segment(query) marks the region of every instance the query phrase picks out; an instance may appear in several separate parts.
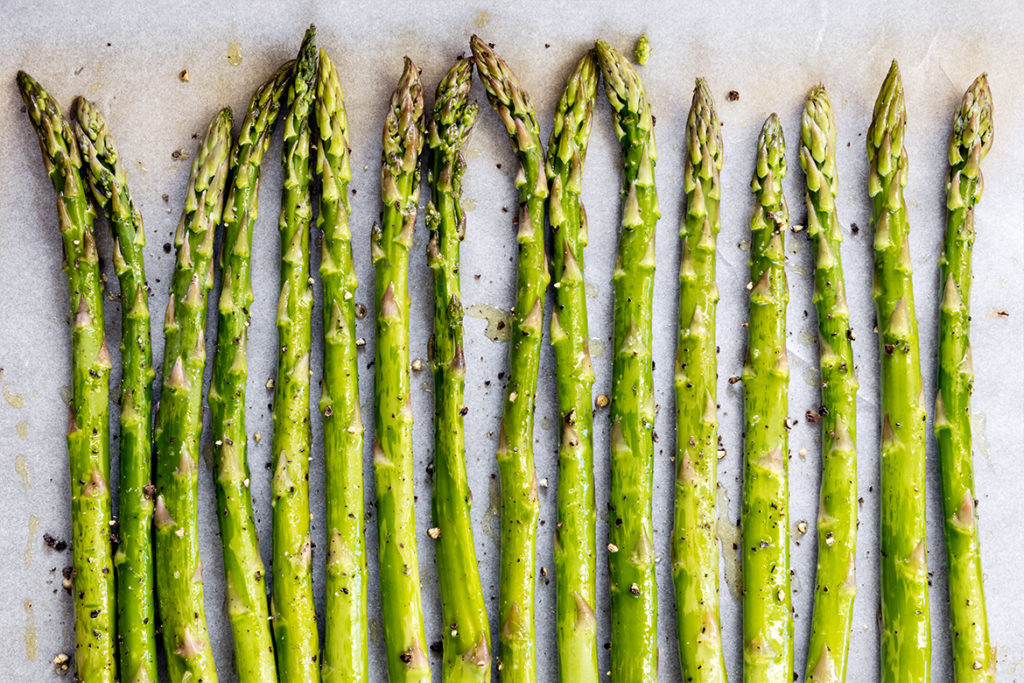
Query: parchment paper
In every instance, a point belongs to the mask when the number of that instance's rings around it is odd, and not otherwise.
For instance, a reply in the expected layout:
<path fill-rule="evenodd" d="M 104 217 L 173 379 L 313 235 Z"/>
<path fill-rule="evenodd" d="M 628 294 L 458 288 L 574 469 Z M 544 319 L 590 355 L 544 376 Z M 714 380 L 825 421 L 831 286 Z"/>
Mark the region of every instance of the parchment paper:
<path fill-rule="evenodd" d="M 926 396 L 931 410 L 936 371 L 937 258 L 942 244 L 946 152 L 951 116 L 966 86 L 987 70 L 996 104 L 994 147 L 984 163 L 985 194 L 977 213 L 975 284 L 972 289 L 976 482 L 992 640 L 997 645 L 1000 681 L 1024 680 L 1024 631 L 1018 613 L 1024 583 L 1019 454 L 1024 446 L 1024 12 L 1013 2 L 5 3 L 0 11 L 0 681 L 40 681 L 58 677 L 51 662 L 58 653 L 73 653 L 71 597 L 60 587 L 71 552 L 49 549 L 42 537 L 69 538 L 68 470 L 64 435 L 69 384 L 69 321 L 53 197 L 13 79 L 17 69 L 27 69 L 67 108 L 76 94 L 93 98 L 106 113 L 128 166 L 132 191 L 146 221 L 151 309 L 158 323 L 164 311 L 174 256 L 167 248 L 181 209 L 189 163 L 175 151 L 194 152 L 195 138 L 218 107 L 231 104 L 239 121 L 251 91 L 296 50 L 307 24 L 319 25 L 320 44 L 336 59 L 346 93 L 352 148 L 352 228 L 360 287 L 357 298 L 372 314 L 357 324 L 365 340 L 360 385 L 365 423 L 372 426 L 372 371 L 365 370 L 374 355 L 369 231 L 379 212 L 379 141 L 386 101 L 409 54 L 421 67 L 430 96 L 474 31 L 494 43 L 533 95 L 545 137 L 567 73 L 590 43 L 599 36 L 627 52 L 645 30 L 654 48 L 649 64 L 641 70 L 657 119 L 657 179 L 663 215 L 657 233 L 655 371 L 658 402 L 655 515 L 662 681 L 679 680 L 669 556 L 673 442 L 672 360 L 675 340 L 684 125 L 695 76 L 707 77 L 722 115 L 726 160 L 722 176 L 723 229 L 719 239 L 719 420 L 727 456 L 721 462 L 722 624 L 730 675 L 741 677 L 740 604 L 733 544 L 740 507 L 742 384 L 727 384 L 740 374 L 747 318 L 747 244 L 755 141 L 764 117 L 778 111 L 789 142 L 789 174 L 785 184 L 794 224 L 804 224 L 803 180 L 796 153 L 803 96 L 819 80 L 829 87 L 842 144 L 838 204 L 860 386 L 859 495 L 862 497 L 856 604 L 849 681 L 878 679 L 878 349 L 871 300 L 871 235 L 864 140 L 873 102 L 892 57 L 900 59 L 909 112 L 907 193 Z M 805 519 L 807 536 L 794 535 L 792 554 L 797 670 L 802 679 L 811 616 L 819 459 L 818 425 L 807 424 L 805 411 L 819 404 L 810 254 L 806 232 L 789 236 L 790 435 L 793 526 Z M 513 170 L 510 146 L 478 83 L 473 86 L 483 111 L 469 145 L 465 195 L 469 231 L 463 248 L 463 299 L 468 306 L 509 307 L 514 293 Z M 261 215 L 254 240 L 254 314 L 250 333 L 249 428 L 253 491 L 265 557 L 269 559 L 271 397 L 264 384 L 275 372 L 280 140 L 276 138 L 265 163 Z M 498 580 L 498 495 L 494 454 L 507 346 L 485 335 L 486 320 L 466 317 L 468 471 L 476 505 L 472 509 L 483 583 L 494 623 Z M 609 392 L 611 278 L 619 222 L 619 154 L 602 93 L 584 179 L 591 242 L 585 261 L 597 394 Z M 541 488 L 538 565 L 548 572 L 537 580 L 539 675 L 542 682 L 556 680 L 552 544 L 555 523 L 557 419 L 551 347 L 544 346 L 537 408 L 537 476 L 549 485 Z M 441 639 L 435 567 L 428 529 L 432 383 L 426 371 L 413 375 L 420 561 L 429 642 Z M 200 485 L 207 613 L 222 681 L 234 681 L 211 472 L 202 470 Z M 937 462 L 933 438 L 928 441 L 929 562 L 935 681 L 952 680 Z M 426 359 L 432 285 L 425 261 L 426 231 L 420 223 L 414 240 L 412 357 Z M 608 449 L 607 411 L 597 411 L 598 547 L 605 547 Z M 315 457 L 311 472 L 318 605 L 323 605 L 323 463 Z M 373 680 L 385 680 L 376 561 L 371 561 L 370 629 Z M 598 590 L 599 644 L 609 641 L 607 571 L 603 552 Z M 119 338 L 119 305 L 107 303 L 107 333 L 113 351 Z M 314 317 L 314 383 L 320 378 L 319 312 Z M 106 224 L 99 224 L 100 249 L 111 248 Z M 376 525 L 368 524 L 370 557 L 375 559 Z M 157 359 L 163 349 L 159 323 L 154 326 Z M 107 258 L 108 290 L 116 291 L 116 279 Z M 367 504 L 373 503 L 367 450 Z M 601 669 L 608 670 L 608 651 L 600 647 Z M 208 335 L 211 357 L 215 338 L 212 315 Z"/>

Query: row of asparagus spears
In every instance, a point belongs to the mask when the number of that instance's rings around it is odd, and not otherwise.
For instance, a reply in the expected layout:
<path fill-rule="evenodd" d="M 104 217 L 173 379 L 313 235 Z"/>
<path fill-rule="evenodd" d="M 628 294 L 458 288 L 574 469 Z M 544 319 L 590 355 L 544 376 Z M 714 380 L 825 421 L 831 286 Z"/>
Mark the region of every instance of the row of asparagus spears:
<path fill-rule="evenodd" d="M 80 681 L 157 681 L 157 622 L 171 681 L 217 681 L 205 617 L 196 514 L 207 298 L 220 268 L 216 350 L 209 394 L 219 524 L 238 678 L 242 681 L 366 681 L 369 676 L 362 425 L 357 381 L 354 271 L 348 215 L 349 147 L 339 74 L 309 28 L 299 52 L 255 92 L 234 142 L 230 108 L 217 112 L 198 147 L 175 240 L 177 256 L 167 312 L 161 396 L 151 421 L 152 359 L 142 219 L 129 194 L 123 163 L 100 111 L 79 97 L 69 122 L 43 88 L 23 72 L 17 77 L 56 192 L 72 323 L 73 395 L 67 431 L 72 494 L 76 669 Z M 638 72 L 618 51 L 601 41 L 578 62 L 558 104 L 546 154 L 532 101 L 504 60 L 474 35 L 471 59 L 459 59 L 441 82 L 429 113 L 417 67 L 408 59 L 388 109 L 382 138 L 381 219 L 372 232 L 376 329 L 373 461 L 383 618 L 389 681 L 429 681 L 414 513 L 408 273 L 426 145 L 428 256 L 435 287 L 431 364 L 435 383 L 434 478 L 431 506 L 444 628 L 442 681 L 487 681 L 491 675 L 491 635 L 473 542 L 463 423 L 465 378 L 459 251 L 467 227 L 461 199 L 465 144 L 479 110 L 469 97 L 474 66 L 519 160 L 518 267 L 507 382 L 496 454 L 502 495 L 497 669 L 502 681 L 536 681 L 535 552 L 539 505 L 533 459 L 533 421 L 547 286 L 554 282 L 550 337 L 555 352 L 561 432 L 555 543 L 558 668 L 561 681 L 597 681 L 595 497 L 593 475 L 593 384 L 583 271 L 588 226 L 580 192 L 599 79 L 602 75 L 623 154 L 622 215 L 615 269 L 609 527 L 612 681 L 653 681 L 658 679 L 657 607 L 652 499 L 654 401 L 651 344 L 656 221 L 654 118 Z M 925 417 L 908 244 L 904 95 L 895 61 L 876 102 L 867 142 L 876 256 L 874 284 L 882 374 L 882 681 L 928 681 L 930 667 L 924 496 Z M 706 82 L 698 79 L 687 121 L 678 340 L 675 373 L 677 450 L 672 563 L 681 669 L 686 681 L 725 681 L 718 592 L 717 483 L 716 237 L 720 228 L 721 126 Z M 795 678 L 789 559 L 785 238 L 790 224 L 782 184 L 787 170 L 782 125 L 772 114 L 758 138 L 751 225 L 749 337 L 743 379 L 746 417 L 742 524 L 744 680 L 788 682 Z M 807 228 L 815 248 L 814 300 L 819 324 L 823 447 L 817 576 L 806 680 L 841 681 L 846 677 L 854 596 L 857 513 L 855 376 L 836 213 L 836 127 L 826 90 L 819 85 L 806 97 L 799 156 L 806 178 Z M 984 75 L 969 88 L 954 118 L 950 147 L 936 430 L 940 453 L 956 681 L 993 681 L 995 660 L 988 641 L 974 505 L 969 414 L 971 383 L 968 300 L 974 209 L 982 190 L 980 163 L 992 143 L 991 97 Z M 284 114 L 278 373 L 273 385 L 273 573 L 269 601 L 253 515 L 246 427 L 247 332 L 253 299 L 250 261 L 262 162 L 277 120 Z M 311 321 L 314 294 L 309 241 L 315 198 L 321 239 L 324 358 L 319 410 L 323 419 L 328 541 L 324 644 L 319 641 L 313 596 L 309 505 Z M 94 206 L 110 223 L 123 322 L 118 534 L 112 543 L 107 414 L 110 359 L 105 340 Z M 550 265 L 545 250 L 545 213 L 551 236 Z M 219 258 L 212 251 L 219 225 L 222 234 Z"/>

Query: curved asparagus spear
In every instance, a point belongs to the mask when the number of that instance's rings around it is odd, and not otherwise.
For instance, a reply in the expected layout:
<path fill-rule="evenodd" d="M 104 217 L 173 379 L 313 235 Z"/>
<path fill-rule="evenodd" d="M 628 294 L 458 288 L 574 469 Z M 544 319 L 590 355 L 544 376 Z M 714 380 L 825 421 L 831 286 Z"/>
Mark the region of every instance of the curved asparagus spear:
<path fill-rule="evenodd" d="M 478 72 L 492 106 L 502 120 L 520 164 L 515 183 L 519 193 L 520 209 L 517 238 L 518 246 L 517 285 L 508 362 L 508 375 L 497 453 L 502 500 L 499 605 L 500 642 L 498 667 L 505 682 L 524 683 L 536 680 L 535 610 L 534 597 L 536 574 L 536 534 L 539 510 L 533 452 L 534 415 L 542 336 L 544 297 L 549 278 L 543 238 L 544 213 L 548 190 L 538 124 L 532 101 L 506 63 L 477 36 L 472 36 L 471 45 Z"/>
<path fill-rule="evenodd" d="M 817 310 L 823 411 L 821 417 L 822 455 L 822 475 L 818 519 L 815 600 L 805 680 L 823 682 L 845 681 L 856 584 L 855 572 L 857 519 L 856 400 L 858 384 L 855 372 L 850 331 L 850 318 L 840 256 L 842 237 L 835 206 L 838 184 L 836 168 L 836 131 L 831 104 L 823 85 L 812 89 L 805 102 L 801 130 L 800 161 L 805 173 L 808 233 L 815 245 L 815 285 L 813 298 Z"/>
<path fill-rule="evenodd" d="M 872 201 L 872 220 L 874 227 L 875 269 L 874 291 L 881 362 L 881 598 L 882 625 L 881 646 L 881 681 L 903 683 L 930 680 L 930 635 L 925 515 L 925 413 L 912 282 L 912 270 L 909 248 L 909 226 L 903 192 L 907 177 L 907 157 L 904 141 L 906 118 L 904 95 L 897 64 L 894 60 L 876 101 L 873 120 L 866 137 L 869 166 L 868 188 Z"/>
<path fill-rule="evenodd" d="M 154 562 L 158 610 L 171 683 L 199 681 L 215 683 L 217 679 L 206 624 L 197 526 L 199 449 L 202 426 L 202 388 L 206 358 L 205 329 L 207 296 L 213 280 L 213 248 L 215 228 L 221 219 L 225 185 L 230 163 L 232 110 L 224 108 L 212 119 L 194 158 L 184 208 L 175 239 L 177 258 L 164 325 L 165 337 L 162 388 L 155 426 L 156 468 L 156 499 L 154 515 Z"/>
<path fill-rule="evenodd" d="M 614 316 L 611 421 L 611 464 L 609 544 L 616 550 L 609 553 L 612 624 L 611 680 L 632 681 L 657 681 L 658 675 L 657 608 L 652 510 L 653 478 L 653 430 L 655 413 L 652 352 L 652 299 L 655 264 L 655 227 L 660 214 L 654 179 L 654 168 L 657 157 L 650 106 L 638 74 L 621 53 L 600 40 L 596 48 L 614 118 L 614 127 L 623 151 L 623 204 L 618 256 L 613 277 L 614 291 Z"/>
<path fill-rule="evenodd" d="M 410 295 L 408 285 L 409 253 L 413 240 L 420 183 L 419 156 L 424 140 L 424 99 L 417 66 L 406 57 L 403 74 L 391 98 L 382 136 L 381 188 L 383 208 L 380 225 L 373 230 L 371 249 L 375 270 L 376 341 L 375 350 L 375 438 L 373 463 L 377 503 L 380 579 L 388 672 L 391 683 L 431 681 L 422 610 L 415 526 L 412 433 L 413 418 L 410 400 L 409 318 Z"/>
<path fill-rule="evenodd" d="M 67 280 L 71 319 L 72 396 L 67 435 L 71 496 L 75 623 L 76 673 L 80 681 L 111 683 L 117 680 L 114 571 L 110 538 L 111 507 L 109 481 L 108 381 L 111 364 L 104 334 L 103 289 L 93 229 L 95 214 L 81 176 L 82 161 L 71 125 L 64 118 L 56 101 L 29 75 L 19 71 L 16 80 L 39 140 L 44 164 L 57 196 L 58 226 L 62 237 L 64 273 Z"/>
<path fill-rule="evenodd" d="M 75 100 L 74 116 L 80 149 L 87 162 L 83 170 L 95 200 L 108 218 L 114 241 L 114 264 L 119 278 L 122 315 L 121 351 L 123 368 L 121 388 L 118 551 L 113 555 L 117 587 L 117 628 L 119 636 L 119 667 L 125 679 L 138 683 L 157 681 L 157 673 L 151 532 L 153 501 L 147 493 L 151 480 L 151 388 L 153 377 L 148 293 L 143 256 L 145 237 L 141 215 L 135 208 L 115 142 L 104 117 L 93 103 L 80 97 Z"/>
<path fill-rule="evenodd" d="M 590 357 L 584 273 L 584 248 L 587 243 L 586 215 L 580 199 L 583 167 L 590 135 L 599 73 L 594 51 L 587 51 L 570 76 L 556 112 L 553 131 L 548 146 L 546 171 L 550 186 L 549 216 L 552 232 L 552 270 L 555 283 L 556 305 L 551 317 L 551 342 L 555 353 L 561 433 L 558 481 L 558 522 L 555 533 L 554 558 L 556 573 L 556 619 L 558 638 L 559 680 L 592 683 L 598 682 L 596 626 L 596 575 L 595 498 L 593 472 L 593 371 Z"/>
<path fill-rule="evenodd" d="M 944 253 L 940 262 L 945 291 L 940 311 L 939 392 L 936 398 L 935 429 L 939 450 L 954 663 L 954 680 L 958 683 L 995 681 L 996 659 L 990 646 L 982 580 L 980 541 L 975 512 L 969 400 L 973 382 L 969 334 L 969 297 L 971 273 L 971 249 L 975 238 L 974 209 L 981 196 L 983 185 L 980 164 L 992 144 L 992 101 L 986 75 L 980 75 L 966 92 L 953 120 L 953 129 L 949 149 L 950 170 L 947 179 L 947 215 Z"/>
<path fill-rule="evenodd" d="M 686 213 L 680 228 L 681 250 L 679 334 L 674 378 L 676 405 L 676 460 L 675 513 L 672 543 L 672 554 L 680 664 L 684 681 L 724 682 L 726 678 L 719 612 L 719 547 L 716 535 L 717 457 L 718 449 L 717 402 L 716 308 L 719 297 L 715 276 L 717 234 L 720 230 L 720 172 L 723 161 L 721 125 L 706 81 L 697 79 L 686 128 L 687 146 L 684 167 L 684 189 L 686 193 Z"/>
<path fill-rule="evenodd" d="M 234 637 L 235 663 L 240 681 L 254 683 L 276 680 L 277 675 L 267 601 L 264 564 L 260 552 L 252 506 L 246 425 L 247 335 L 253 298 L 250 259 L 253 229 L 257 219 L 260 166 L 280 110 L 281 100 L 291 76 L 293 62 L 287 63 L 254 93 L 231 156 L 232 174 L 223 213 L 224 230 L 221 248 L 222 287 L 218 309 L 217 346 L 208 398 L 213 436 L 218 517 L 225 575 L 228 586 L 228 610 Z"/>
<path fill-rule="evenodd" d="M 352 255 L 347 189 L 350 178 L 347 119 L 343 101 L 343 93 L 336 69 L 325 50 L 320 50 L 316 95 L 316 172 L 321 185 L 318 224 L 322 232 L 321 280 L 323 292 L 324 370 L 319 407 L 323 420 L 328 548 L 326 571 L 325 638 L 321 677 L 325 683 L 364 683 L 368 681 L 367 608 L 367 574 L 363 493 L 363 429 L 359 399 L 355 325 L 355 293 L 358 285 Z"/>
<path fill-rule="evenodd" d="M 309 238 L 312 216 L 310 189 L 311 115 L 315 94 L 318 53 L 315 42 L 315 27 L 309 27 L 303 40 L 288 91 L 288 112 L 284 122 L 283 154 L 284 184 L 279 221 L 281 251 L 280 294 L 277 315 L 279 357 L 273 407 L 273 556 L 272 607 L 274 640 L 280 678 L 285 681 L 320 681 L 319 647 L 312 582 L 312 547 L 309 528 L 310 519 L 308 477 L 311 442 L 309 394 L 311 331 L 313 297 L 310 270 Z"/>
<path fill-rule="evenodd" d="M 481 586 L 470 517 L 471 493 L 467 482 L 463 420 L 465 367 L 460 279 L 460 244 L 465 234 L 465 215 L 461 206 L 462 177 L 466 166 L 461 151 L 470 133 L 478 111 L 476 103 L 468 101 L 474 62 L 461 58 L 439 84 L 427 138 L 430 151 L 428 181 L 433 197 L 427 208 L 427 225 L 431 232 L 427 255 L 434 277 L 434 333 L 431 346 L 435 401 L 433 519 L 437 531 L 436 560 L 441 593 L 443 659 L 442 682 L 490 681 L 491 665 L 489 622 Z"/>
<path fill-rule="evenodd" d="M 756 203 L 751 222 L 750 270 L 751 282 L 747 356 L 743 370 L 745 417 L 742 529 L 744 680 L 772 683 L 793 682 L 793 624 L 790 606 L 787 413 L 789 368 L 785 341 L 788 292 L 785 270 L 785 235 L 789 228 L 788 210 L 781 185 L 786 173 L 785 146 L 781 124 L 774 113 L 766 121 L 760 135 L 752 187 Z"/>

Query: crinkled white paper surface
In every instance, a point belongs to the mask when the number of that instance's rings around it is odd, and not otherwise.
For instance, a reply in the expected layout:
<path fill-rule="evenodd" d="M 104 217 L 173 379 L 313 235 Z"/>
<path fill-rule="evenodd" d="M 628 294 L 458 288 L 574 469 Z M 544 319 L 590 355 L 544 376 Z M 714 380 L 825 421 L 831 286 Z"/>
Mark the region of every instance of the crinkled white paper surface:
<path fill-rule="evenodd" d="M 44 545 L 44 534 L 67 539 L 70 532 L 65 434 L 70 330 L 53 195 L 14 81 L 18 68 L 37 78 L 66 109 L 80 93 L 104 110 L 128 166 L 129 183 L 145 219 L 153 320 L 160 321 L 175 254 L 169 252 L 197 135 L 220 106 L 231 105 L 240 121 L 251 92 L 297 49 L 304 29 L 314 21 L 321 45 L 334 57 L 345 89 L 352 143 L 352 228 L 360 283 L 357 301 L 371 309 L 357 333 L 367 341 L 361 354 L 363 421 L 372 426 L 372 270 L 368 236 L 379 211 L 379 138 L 388 97 L 407 54 L 420 65 L 430 95 L 474 32 L 494 43 L 534 97 L 545 140 L 550 131 L 553 109 L 571 68 L 596 37 L 630 52 L 642 30 L 650 37 L 654 56 L 640 71 L 652 100 L 660 159 L 656 170 L 663 216 L 658 228 L 654 347 L 658 444 L 654 464 L 661 681 L 679 680 L 669 555 L 674 453 L 672 365 L 675 341 L 684 128 L 693 82 L 698 75 L 708 78 L 723 123 L 722 224 L 718 253 L 721 437 L 722 626 L 730 675 L 741 677 L 741 610 L 737 588 L 735 525 L 740 515 L 742 384 L 727 383 L 741 371 L 747 309 L 747 246 L 755 138 L 765 117 L 775 110 L 781 117 L 789 143 L 789 175 L 784 183 L 794 224 L 803 224 L 803 178 L 796 153 L 803 98 L 814 83 L 827 84 L 836 112 L 840 144 L 838 209 L 846 242 L 842 245 L 861 388 L 859 401 L 859 483 L 862 502 L 850 682 L 878 679 L 878 413 L 877 337 L 873 333 L 871 237 L 864 137 L 877 91 L 892 58 L 900 59 L 909 118 L 907 196 L 925 388 L 931 406 L 936 372 L 938 271 L 950 120 L 966 86 L 987 70 L 995 102 L 995 142 L 984 164 L 985 194 L 977 211 L 972 339 L 976 380 L 973 407 L 978 502 L 992 639 L 998 650 L 999 681 L 1024 680 L 1021 449 L 1024 448 L 1024 11 L 1016 3 L 740 2 L 49 3 L 6 1 L 0 11 L 0 681 L 44 681 L 58 678 L 52 659 L 73 651 L 72 600 L 60 583 L 71 554 Z M 513 300 L 515 160 L 478 82 L 473 93 L 482 106 L 476 129 L 467 147 L 465 202 L 469 223 L 463 250 L 464 302 L 474 307 L 466 318 L 469 482 L 474 495 L 473 525 L 494 634 L 498 582 L 498 493 L 494 455 L 508 345 L 485 334 L 487 305 L 507 310 Z M 819 406 L 811 252 L 806 232 L 788 235 L 790 416 L 796 671 L 802 678 L 811 621 L 819 467 L 819 426 L 805 421 L 805 411 Z M 249 426 L 252 487 L 265 557 L 270 560 L 270 397 L 264 383 L 275 374 L 278 255 L 276 217 L 281 189 L 279 133 L 267 157 L 253 262 L 255 301 L 250 335 Z M 619 222 L 619 153 L 602 93 L 593 132 L 582 192 L 591 221 L 585 265 L 597 394 L 609 392 L 612 290 L 610 285 Z M 553 354 L 546 344 L 536 414 L 536 473 L 542 482 L 537 582 L 540 681 L 555 681 L 553 536 L 555 524 L 557 423 Z M 438 641 L 442 630 L 429 525 L 432 382 L 427 370 L 414 374 L 417 516 L 428 641 Z M 928 437 L 928 555 L 935 681 L 951 681 L 947 591 L 935 439 Z M 206 600 L 218 668 L 223 682 L 234 679 L 212 480 L 208 467 L 199 474 Z M 414 238 L 412 358 L 426 359 L 432 304 L 422 221 Z M 374 680 L 384 680 L 375 523 L 369 524 L 371 659 Z M 607 544 L 608 423 L 606 410 L 597 410 L 598 548 Z M 317 604 L 323 606 L 323 461 L 314 457 L 311 472 Z M 603 552 L 597 593 L 601 671 L 608 670 L 608 576 Z M 116 289 L 106 224 L 98 224 L 109 289 Z M 109 300 L 106 315 L 112 352 L 120 333 L 117 301 Z M 372 511 L 369 440 L 366 456 L 368 510 Z M 159 325 L 153 326 L 158 360 L 163 344 Z M 314 359 L 322 347 L 314 316 Z M 797 523 L 806 520 L 808 535 L 795 535 Z M 431 655 L 437 681 L 440 659 Z"/>

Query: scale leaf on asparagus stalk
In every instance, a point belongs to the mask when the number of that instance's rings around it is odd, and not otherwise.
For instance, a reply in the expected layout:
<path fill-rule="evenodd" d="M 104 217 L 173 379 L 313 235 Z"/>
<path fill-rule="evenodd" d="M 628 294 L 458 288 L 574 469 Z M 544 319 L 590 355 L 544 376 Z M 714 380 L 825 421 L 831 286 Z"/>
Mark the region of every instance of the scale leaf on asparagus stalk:
<path fill-rule="evenodd" d="M 471 493 L 468 485 L 463 417 L 468 410 L 464 403 L 465 363 L 463 340 L 463 313 L 460 282 L 460 244 L 465 235 L 466 219 L 461 203 L 462 179 L 466 166 L 462 151 L 479 111 L 475 102 L 468 101 L 474 62 L 470 59 L 459 59 L 438 86 L 426 142 L 430 150 L 427 176 L 432 195 L 425 219 L 432 236 L 428 244 L 428 261 L 434 277 L 434 329 L 430 349 L 434 379 L 435 441 L 432 507 L 437 568 L 441 594 L 443 662 L 442 679 L 445 683 L 486 682 L 491 678 L 490 628 L 479 574 L 470 514 Z"/>
<path fill-rule="evenodd" d="M 56 101 L 28 74 L 19 71 L 16 80 L 40 143 L 44 165 L 57 195 L 58 224 L 63 246 L 63 270 L 67 280 L 71 327 L 71 362 L 72 390 L 67 437 L 71 495 L 73 580 L 76 674 L 81 681 L 111 683 L 118 680 L 114 564 L 110 535 L 112 516 L 109 483 L 109 422 L 108 418 L 110 358 L 104 334 L 103 285 L 93 229 L 95 213 L 81 176 L 83 163 L 71 124 L 65 120 Z"/>
<path fill-rule="evenodd" d="M 954 116 L 949 152 L 945 246 L 940 264 L 944 293 L 940 308 L 938 394 L 936 398 L 935 429 L 939 451 L 955 682 L 960 683 L 981 683 L 995 681 L 996 657 L 990 644 L 984 596 L 979 533 L 974 502 L 977 494 L 974 486 L 969 402 L 974 380 L 969 339 L 970 315 L 971 252 L 975 238 L 974 211 L 984 189 L 980 164 L 992 145 L 993 105 L 986 75 L 980 75 L 966 92 Z"/>
<path fill-rule="evenodd" d="M 311 193 L 311 119 L 315 96 L 318 54 L 315 41 L 315 26 L 306 30 L 287 95 L 288 111 L 284 121 L 283 154 L 284 185 L 279 222 L 281 251 L 280 288 L 277 317 L 279 355 L 273 406 L 273 571 L 271 612 L 279 678 L 289 683 L 320 681 L 319 644 L 312 584 L 312 554 L 308 478 L 311 453 L 310 382 L 311 323 L 313 300 L 309 245 L 312 216 Z"/>
<path fill-rule="evenodd" d="M 324 49 L 320 51 L 316 94 L 316 173 L 321 185 L 318 225 L 322 232 L 320 275 L 323 294 L 324 366 L 319 407 L 323 420 L 327 539 L 325 626 L 322 678 L 325 683 L 364 683 L 369 680 L 367 590 L 363 473 L 363 429 L 359 397 L 355 319 L 355 294 L 358 284 L 353 261 L 349 223 L 348 186 L 350 179 L 348 127 L 342 89 L 336 68 Z"/>
<path fill-rule="evenodd" d="M 718 456 L 716 314 L 719 294 L 716 282 L 716 241 L 720 228 L 720 173 L 723 161 L 721 125 L 706 81 L 697 79 L 686 128 L 687 151 L 685 155 L 683 180 L 687 207 L 680 229 L 681 244 L 679 333 L 674 378 L 676 404 L 676 454 L 675 511 L 672 544 L 672 566 L 677 614 L 677 635 L 683 680 L 723 683 L 726 679 L 719 610 L 719 547 L 716 532 L 717 462 Z"/>
<path fill-rule="evenodd" d="M 213 247 L 215 230 L 221 219 L 225 185 L 229 171 L 231 142 L 231 109 L 225 108 L 215 115 L 201 141 L 194 159 L 183 211 L 175 238 L 177 257 L 164 324 L 165 339 L 162 388 L 155 426 L 156 468 L 156 498 L 154 514 L 154 558 L 157 606 L 171 683 L 215 683 L 217 679 L 205 616 L 202 565 L 199 554 L 198 523 L 198 469 L 202 423 L 202 388 L 206 357 L 205 335 L 207 296 L 213 282 Z"/>
<path fill-rule="evenodd" d="M 907 180 L 908 160 L 905 146 L 906 120 L 905 100 L 898 65 L 894 60 L 877 98 L 872 122 L 866 135 L 869 167 L 868 188 L 872 202 L 875 260 L 874 287 L 881 368 L 881 518 L 880 541 L 881 587 L 881 680 L 885 683 L 924 683 L 930 680 L 930 634 L 925 506 L 925 409 L 913 293 L 908 218 L 903 193 Z"/>
<path fill-rule="evenodd" d="M 214 473 L 221 544 L 237 672 L 241 683 L 257 683 L 276 680 L 277 673 L 265 581 L 265 570 L 258 541 L 250 491 L 250 469 L 247 455 L 246 398 L 248 328 L 253 300 L 250 259 L 254 226 L 257 220 L 261 162 L 269 144 L 283 96 L 293 73 L 293 62 L 287 62 L 253 94 L 231 156 L 231 175 L 223 213 L 224 228 L 220 257 L 222 284 L 218 308 L 217 344 L 208 399 L 214 448 Z"/>
<path fill-rule="evenodd" d="M 541 348 L 545 290 L 550 279 L 545 251 L 543 229 L 548 188 L 542 147 L 534 104 L 506 63 L 476 35 L 472 37 L 471 46 L 479 75 L 492 105 L 504 124 L 520 166 L 515 181 L 519 196 L 517 282 L 508 363 L 508 374 L 497 452 L 502 503 L 499 602 L 499 668 L 503 681 L 526 683 L 536 681 L 535 605 L 536 561 L 536 533 L 540 509 L 533 453 L 534 414 Z"/>
<path fill-rule="evenodd" d="M 788 453 L 788 382 L 790 372 L 786 347 L 786 310 L 789 297 L 785 269 L 785 238 L 790 224 L 782 183 L 787 171 L 782 126 L 774 113 L 766 121 L 758 140 L 757 158 L 752 185 L 756 203 L 751 221 L 750 272 L 750 298 L 747 354 L 743 370 L 745 432 L 744 437 L 744 472 L 742 518 L 742 545 L 744 680 L 768 683 L 792 683 L 794 659 L 790 585 Z"/>
<path fill-rule="evenodd" d="M 551 317 L 551 342 L 555 353 L 561 435 L 558 465 L 558 512 L 554 548 L 559 680 L 581 683 L 595 683 L 599 680 L 596 623 L 596 576 L 597 572 L 595 491 L 593 473 L 593 398 L 594 373 L 591 363 L 584 274 L 584 249 L 587 243 L 586 213 L 581 201 L 582 175 L 592 124 L 599 73 L 595 53 L 589 50 L 574 68 L 559 102 L 548 147 L 546 170 L 550 187 L 549 214 L 552 236 L 551 272 L 555 283 L 555 307 Z"/>
<path fill-rule="evenodd" d="M 623 151 L 622 213 L 618 252 L 613 278 L 614 294 L 614 319 L 611 403 L 611 476 L 609 510 L 609 557 L 611 604 L 611 679 L 617 681 L 654 681 L 658 680 L 657 597 L 652 513 L 655 399 L 653 386 L 652 331 L 653 288 L 655 265 L 655 228 L 660 212 L 653 173 L 657 157 L 650 104 L 637 72 L 620 52 L 599 40 L 596 49 L 613 115 L 614 128 Z"/>
<path fill-rule="evenodd" d="M 413 240 L 420 186 L 419 158 L 424 139 L 424 98 L 418 67 L 406 57 L 402 76 L 391 98 L 382 136 L 381 192 L 383 207 L 380 223 L 372 232 L 371 253 L 375 268 L 376 341 L 374 366 L 375 384 L 375 437 L 373 463 L 377 505 L 379 569 L 388 675 L 391 683 L 429 682 L 431 678 L 422 608 L 415 522 L 414 467 L 412 437 L 413 418 L 410 393 L 409 307 L 410 295 L 408 283 L 409 255 Z"/>
<path fill-rule="evenodd" d="M 152 452 L 151 395 L 153 371 L 147 284 L 143 259 L 145 236 L 141 215 L 136 209 L 127 185 L 126 174 L 113 137 L 102 114 L 94 104 L 78 97 L 73 109 L 80 150 L 86 162 L 81 170 L 97 204 L 108 218 L 114 242 L 113 262 L 119 279 L 122 316 L 121 354 L 122 360 L 118 505 L 118 547 L 114 560 L 117 589 L 117 620 L 119 663 L 123 677 L 135 683 L 157 682 L 157 671 L 152 546 L 151 540 L 153 503 L 148 487 L 152 484 L 151 459 Z"/>

